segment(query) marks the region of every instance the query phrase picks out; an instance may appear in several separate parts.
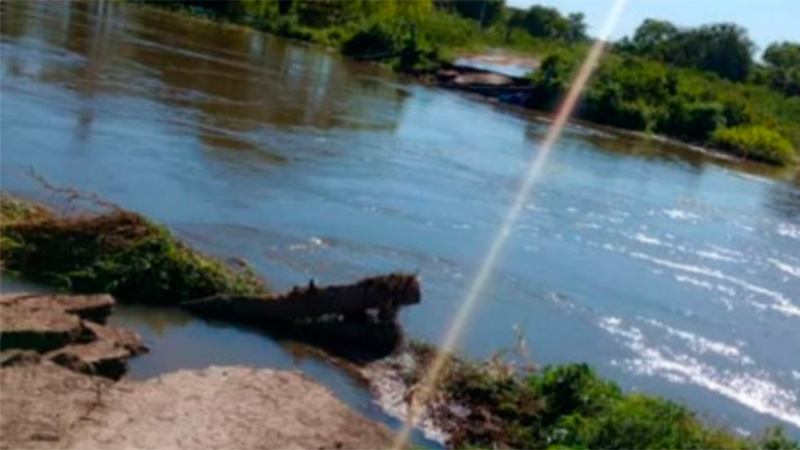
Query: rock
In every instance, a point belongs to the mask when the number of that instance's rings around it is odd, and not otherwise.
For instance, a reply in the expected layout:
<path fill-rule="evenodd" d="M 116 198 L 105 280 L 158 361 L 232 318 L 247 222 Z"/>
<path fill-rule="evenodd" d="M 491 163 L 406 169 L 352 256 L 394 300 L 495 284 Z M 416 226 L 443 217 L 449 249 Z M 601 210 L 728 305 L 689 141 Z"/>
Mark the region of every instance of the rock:
<path fill-rule="evenodd" d="M 41 359 L 40 355 L 35 351 L 27 350 L 11 349 L 13 350 L 7 350 L 0 353 L 0 367 L 7 367 L 25 365 L 34 364 L 38 364 Z"/>
<path fill-rule="evenodd" d="M 84 323 L 94 335 L 96 340 L 113 342 L 115 346 L 123 348 L 133 355 L 141 354 L 148 351 L 147 347 L 142 343 L 141 338 L 138 334 L 132 331 L 119 327 L 107 325 L 101 325 L 89 322 Z"/>
<path fill-rule="evenodd" d="M 449 69 L 440 69 L 436 74 L 437 80 L 440 82 L 451 82 L 459 76 L 459 72 L 455 70 Z"/>
<path fill-rule="evenodd" d="M 236 367 L 214 367 L 199 371 L 180 371 L 142 382 L 124 380 L 112 384 L 102 378 L 82 375 L 46 363 L 38 366 L 13 367 L 0 370 L 0 387 L 3 393 L 3 413 L 0 417 L 0 448 L 106 448 L 125 449 L 172 448 L 176 449 L 203 448 L 385 448 L 391 445 L 391 431 L 354 413 L 326 389 L 297 373 Z"/>
<path fill-rule="evenodd" d="M 460 86 L 473 85 L 504 86 L 509 86 L 513 84 L 513 80 L 509 76 L 493 73 L 489 73 L 476 72 L 472 73 L 466 73 L 460 74 L 452 80 L 452 83 Z"/>
<path fill-rule="evenodd" d="M 98 405 L 103 391 L 112 384 L 109 380 L 78 374 L 46 362 L 42 364 L 0 368 L 0 389 L 3 393 L 3 412 L 0 416 L 0 448 L 62 448 L 68 444 L 71 430 Z"/>
<path fill-rule="evenodd" d="M 113 298 L 107 295 L 77 296 L 43 294 L 3 295 L 0 299 L 0 311 L 2 318 L 0 329 L 0 346 L 4 349 L 14 349 L 18 351 L 33 351 L 37 356 L 41 353 L 44 359 L 78 372 L 103 376 L 117 380 L 126 372 L 128 359 L 147 350 L 137 334 L 123 329 L 99 324 L 105 321 L 114 303 Z M 3 366 L 13 365 L 30 360 L 30 355 L 12 354 L 6 356 L 4 351 Z"/>
<path fill-rule="evenodd" d="M 30 308 L 16 305 L 12 306 L 4 305 L 0 309 L 0 350 L 11 349 L 33 350 L 39 352 L 46 352 L 74 342 L 88 342 L 92 337 L 91 332 L 84 326 L 82 321 L 78 316 L 64 313 L 61 309 L 37 308 Z"/>
<path fill-rule="evenodd" d="M 117 327 L 104 326 L 86 322 L 87 327 L 94 333 L 96 340 L 85 344 L 70 345 L 46 354 L 45 358 L 57 364 L 75 371 L 91 375 L 98 375 L 116 380 L 121 378 L 127 371 L 127 361 L 132 357 L 147 351 L 140 338 L 136 333 Z"/>
<path fill-rule="evenodd" d="M 127 362 L 133 355 L 129 350 L 111 341 L 101 340 L 85 344 L 70 345 L 46 354 L 45 358 L 59 365 L 84 374 L 102 376 L 116 380 L 121 378 L 127 372 Z"/>
<path fill-rule="evenodd" d="M 35 310 L 42 309 L 58 309 L 69 314 L 77 315 L 83 319 L 103 324 L 112 311 L 115 302 L 112 296 L 106 294 L 86 295 L 28 294 L 2 294 L 0 298 L 0 307 L 30 308 Z"/>

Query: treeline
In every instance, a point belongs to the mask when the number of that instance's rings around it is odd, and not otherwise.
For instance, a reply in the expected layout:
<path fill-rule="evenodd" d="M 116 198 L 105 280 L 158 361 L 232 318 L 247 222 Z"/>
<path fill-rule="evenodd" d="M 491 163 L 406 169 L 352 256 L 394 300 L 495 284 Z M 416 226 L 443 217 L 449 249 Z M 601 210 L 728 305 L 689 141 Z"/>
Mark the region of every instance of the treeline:
<path fill-rule="evenodd" d="M 648 19 L 635 32 L 633 36 L 622 39 L 615 47 L 618 51 L 644 57 L 679 67 L 693 68 L 714 73 L 724 78 L 736 81 L 746 81 L 756 84 L 767 85 L 787 95 L 800 95 L 800 43 L 783 42 L 770 44 L 763 53 L 764 64 L 757 64 L 754 60 L 755 46 L 749 37 L 745 29 L 735 24 L 725 23 L 682 29 L 667 21 Z"/>
<path fill-rule="evenodd" d="M 578 117 L 594 122 L 632 130 L 652 132 L 695 144 L 709 146 L 735 155 L 776 165 L 789 165 L 797 158 L 796 149 L 800 146 L 800 97 L 788 97 L 765 86 L 733 82 L 709 73 L 672 67 L 653 60 L 622 54 L 609 54 L 603 61 L 588 86 L 576 113 Z M 552 110 L 564 95 L 581 58 L 570 52 L 556 52 L 546 58 L 541 67 L 533 76 L 533 91 L 527 102 L 527 106 L 543 110 Z"/>
<path fill-rule="evenodd" d="M 577 113 L 579 117 L 595 122 L 633 130 L 653 132 L 691 143 L 708 146 L 742 157 L 778 165 L 787 165 L 796 161 L 800 140 L 800 98 L 796 89 L 800 74 L 800 44 L 780 43 L 770 45 L 764 53 L 764 65 L 753 61 L 755 47 L 744 29 L 732 24 L 716 24 L 681 29 L 668 22 L 648 19 L 633 34 L 612 45 L 612 52 L 605 57 L 588 87 Z M 553 51 L 545 58 L 540 70 L 534 74 L 534 93 L 528 100 L 528 107 L 550 110 L 564 94 L 584 51 Z"/>
<path fill-rule="evenodd" d="M 577 115 L 587 120 L 634 130 L 657 133 L 691 143 L 705 145 L 751 159 L 782 165 L 796 161 L 800 140 L 800 44 L 785 42 L 771 44 L 763 54 L 763 64 L 754 60 L 755 47 L 744 29 L 734 24 L 714 24 L 684 29 L 668 22 L 648 19 L 630 36 L 610 45 L 611 50 L 588 87 Z M 432 72 L 460 53 L 500 47 L 517 52 L 534 54 L 542 60 L 542 68 L 532 76 L 533 93 L 524 104 L 535 109 L 549 110 L 564 94 L 575 70 L 591 44 L 582 13 L 563 14 L 556 9 L 535 5 L 527 9 L 509 8 L 503 0 L 250 0 L 226 1 L 178 0 L 171 2 L 155 2 L 160 6 L 179 6 L 200 14 L 222 17 L 272 33 L 334 47 L 353 57 L 382 61 L 400 71 L 415 73 Z"/>

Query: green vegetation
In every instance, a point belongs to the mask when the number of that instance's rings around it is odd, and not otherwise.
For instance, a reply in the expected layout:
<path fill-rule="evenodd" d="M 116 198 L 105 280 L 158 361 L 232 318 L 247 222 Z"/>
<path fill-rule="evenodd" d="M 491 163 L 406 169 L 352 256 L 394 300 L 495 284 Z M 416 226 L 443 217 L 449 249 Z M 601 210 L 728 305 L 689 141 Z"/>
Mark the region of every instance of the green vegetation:
<path fill-rule="evenodd" d="M 586 27 L 583 13 L 574 13 L 565 17 L 556 9 L 533 4 L 528 10 L 520 10 L 514 9 L 510 10 L 510 16 L 505 26 L 509 29 L 519 28 L 535 37 L 571 43 L 587 41 L 588 39 L 585 33 Z"/>
<path fill-rule="evenodd" d="M 625 393 L 614 383 L 601 378 L 586 364 L 569 364 L 547 367 L 539 371 L 530 370 L 524 375 L 516 374 L 509 365 L 494 360 L 481 364 L 470 363 L 450 357 L 437 389 L 440 408 L 433 413 L 451 434 L 450 447 L 507 448 L 650 448 L 689 449 L 800 448 L 800 444 L 786 437 L 780 428 L 769 428 L 759 437 L 743 438 L 726 430 L 705 425 L 686 406 L 661 398 L 639 393 Z M 411 349 L 418 363 L 416 367 L 424 367 L 437 351 L 424 344 L 414 343 Z M 454 403 L 463 406 L 470 412 L 466 415 L 450 413 L 447 405 Z M 408 373 L 405 381 L 411 386 L 420 379 L 420 373 Z"/>
<path fill-rule="evenodd" d="M 796 158 L 796 149 L 800 147 L 800 97 L 789 97 L 763 86 L 733 82 L 705 72 L 673 67 L 656 61 L 629 55 L 610 54 L 604 59 L 590 83 L 577 112 L 577 116 L 590 121 L 638 131 L 659 133 L 686 142 L 709 146 L 735 155 L 778 165 L 791 164 Z M 581 59 L 579 54 L 558 51 L 545 58 L 539 71 L 533 75 L 534 89 L 527 106 L 550 111 L 565 94 L 572 76 Z M 764 129 L 770 130 L 769 144 L 762 137 L 763 133 L 759 133 L 759 139 L 737 140 L 738 148 L 714 136 L 717 131 L 729 128 Z"/>
<path fill-rule="evenodd" d="M 800 136 L 800 43 L 774 43 L 765 50 L 763 66 L 753 60 L 754 47 L 743 27 L 725 23 L 682 29 L 670 22 L 648 19 L 630 36 L 613 45 L 587 89 L 577 112 L 579 118 L 602 124 L 666 136 L 689 143 L 708 146 L 739 156 L 777 165 L 790 165 L 797 159 Z M 272 33 L 333 47 L 354 58 L 380 61 L 400 71 L 420 74 L 431 73 L 459 54 L 501 48 L 510 53 L 528 53 L 542 60 L 541 69 L 532 76 L 533 91 L 524 106 L 550 112 L 564 95 L 589 45 L 583 14 L 562 15 L 557 9 L 535 5 L 525 10 L 507 7 L 502 0 L 388 0 L 384 1 L 286 0 L 218 1 L 178 0 L 171 2 L 156 2 L 157 6 L 183 8 L 199 14 L 244 24 Z M 748 137 L 733 139 L 727 129 L 769 129 L 772 134 L 767 139 L 762 132 L 747 132 Z"/>
<path fill-rule="evenodd" d="M 753 65 L 752 54 L 754 50 L 754 45 L 747 35 L 746 30 L 734 24 L 725 23 L 708 25 L 695 28 L 680 29 L 669 22 L 647 19 L 636 31 L 632 39 L 626 38 L 616 46 L 619 50 L 660 61 L 679 67 L 694 68 L 715 73 L 722 77 L 737 81 L 746 80 Z"/>
<path fill-rule="evenodd" d="M 169 303 L 174 304 L 184 300 L 195 299 L 221 293 L 266 293 L 266 285 L 246 266 L 236 271 L 220 262 L 196 252 L 180 242 L 165 228 L 154 224 L 139 214 L 117 209 L 105 214 L 88 214 L 77 216 L 59 216 L 43 207 L 3 195 L 0 199 L 0 241 L 3 269 L 51 285 L 77 292 L 107 292 L 122 300 Z"/>
<path fill-rule="evenodd" d="M 787 95 L 800 96 L 800 44 L 787 42 L 772 43 L 765 51 L 763 57 L 766 64 L 764 68 L 753 77 L 755 81 L 770 85 L 775 89 L 784 93 Z"/>
<path fill-rule="evenodd" d="M 764 127 L 758 126 L 741 126 L 737 127 L 716 129 L 711 139 L 714 146 L 743 157 L 779 164 L 788 164 L 794 157 L 792 144 L 779 134 Z"/>

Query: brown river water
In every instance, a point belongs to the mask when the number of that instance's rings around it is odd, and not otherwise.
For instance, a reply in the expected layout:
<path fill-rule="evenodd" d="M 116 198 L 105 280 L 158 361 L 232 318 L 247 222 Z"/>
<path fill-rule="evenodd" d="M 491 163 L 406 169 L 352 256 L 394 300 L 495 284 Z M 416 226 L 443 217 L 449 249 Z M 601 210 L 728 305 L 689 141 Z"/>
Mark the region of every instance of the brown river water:
<path fill-rule="evenodd" d="M 515 193 L 526 162 L 536 151 L 548 124 L 536 115 L 420 84 L 373 65 L 351 62 L 333 53 L 237 27 L 226 27 L 116 2 L 3 2 L 1 19 L 0 152 L 3 191 L 52 201 L 26 173 L 32 167 L 52 183 L 90 191 L 163 223 L 193 245 L 222 257 L 246 257 L 278 290 L 314 278 L 318 283 L 343 282 L 399 268 L 420 273 L 424 301 L 401 315 L 410 336 L 435 341 L 440 339 Z M 561 138 L 459 347 L 464 356 L 482 358 L 515 345 L 515 327 L 523 331 L 533 359 L 540 364 L 586 361 L 628 390 L 650 391 L 688 404 L 707 420 L 746 432 L 777 423 L 800 438 L 800 179 L 794 174 L 714 159 L 691 151 L 575 124 Z M 131 377 L 148 377 L 176 369 L 231 364 L 298 369 L 325 384 L 360 412 L 396 427 L 360 383 L 300 346 L 251 331 L 198 320 L 178 311 L 124 305 L 113 319 L 140 332 L 154 351 L 133 361 Z M 4 278 L 3 290 L 36 289 Z"/>

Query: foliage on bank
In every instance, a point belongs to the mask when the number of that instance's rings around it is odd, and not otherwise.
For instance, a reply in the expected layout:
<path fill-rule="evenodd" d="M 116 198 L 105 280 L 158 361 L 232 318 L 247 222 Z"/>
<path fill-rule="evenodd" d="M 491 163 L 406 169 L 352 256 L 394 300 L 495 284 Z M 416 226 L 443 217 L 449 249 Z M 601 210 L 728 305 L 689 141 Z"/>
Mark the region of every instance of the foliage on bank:
<path fill-rule="evenodd" d="M 716 148 L 723 149 L 728 152 L 745 158 L 759 160 L 764 162 L 782 165 L 791 163 L 796 157 L 791 143 L 781 135 L 763 126 L 739 126 L 730 128 L 718 128 L 711 137 L 711 144 Z"/>
<path fill-rule="evenodd" d="M 3 270 L 19 274 L 33 280 L 75 292 L 90 293 L 109 293 L 122 300 L 176 304 L 181 301 L 195 299 L 223 293 L 239 294 L 262 293 L 267 291 L 266 286 L 249 267 L 244 265 L 236 270 L 183 244 L 164 227 L 153 223 L 141 215 L 129 211 L 117 210 L 102 214 L 85 214 L 70 216 L 61 216 L 39 205 L 3 195 L 0 199 L 0 243 Z"/>
<path fill-rule="evenodd" d="M 684 405 L 652 395 L 623 392 L 617 384 L 602 378 L 586 364 L 567 364 L 527 370 L 525 374 L 516 373 L 510 365 L 494 359 L 480 365 L 449 356 L 442 378 L 437 387 L 439 409 L 432 414 L 451 433 L 450 448 L 602 448 L 725 449 L 763 448 L 768 449 L 800 449 L 800 443 L 789 439 L 779 427 L 766 429 L 760 436 L 746 438 L 723 429 L 706 425 Z M 416 367 L 424 367 L 437 353 L 433 347 L 415 342 L 410 349 L 418 363 Z M 419 371 L 406 373 L 406 381 L 410 386 L 419 381 L 422 375 Z M 448 412 L 454 403 L 465 409 L 468 414 Z"/>
<path fill-rule="evenodd" d="M 611 54 L 604 59 L 588 86 L 577 112 L 578 117 L 594 122 L 632 130 L 657 133 L 691 143 L 709 146 L 735 155 L 778 165 L 786 165 L 796 161 L 800 140 L 800 98 L 785 96 L 766 87 L 723 80 L 711 74 L 673 67 L 654 61 L 632 56 Z M 533 92 L 527 105 L 537 109 L 552 110 L 566 93 L 574 73 L 582 58 L 580 54 L 555 51 L 545 58 L 540 69 L 533 76 Z M 741 137 L 734 140 L 729 128 Z"/>

